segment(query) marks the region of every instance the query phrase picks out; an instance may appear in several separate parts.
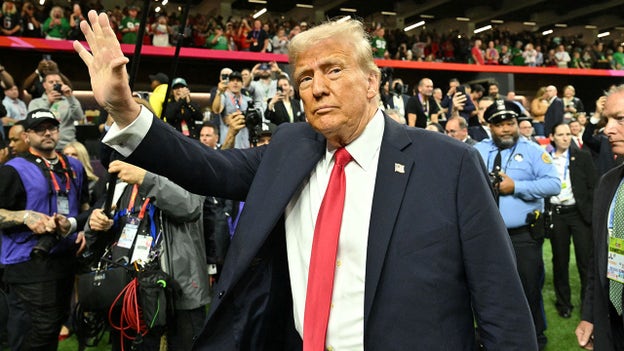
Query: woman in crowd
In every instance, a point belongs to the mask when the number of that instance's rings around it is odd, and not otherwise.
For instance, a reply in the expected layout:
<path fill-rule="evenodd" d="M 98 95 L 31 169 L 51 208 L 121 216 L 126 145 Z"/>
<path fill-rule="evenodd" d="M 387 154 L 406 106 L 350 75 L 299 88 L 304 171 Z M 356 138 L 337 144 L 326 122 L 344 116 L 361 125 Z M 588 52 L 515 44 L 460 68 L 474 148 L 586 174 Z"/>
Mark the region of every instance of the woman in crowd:
<path fill-rule="evenodd" d="M 22 36 L 27 37 L 34 37 L 38 38 L 42 37 L 41 24 L 37 18 L 35 14 L 36 10 L 32 2 L 27 1 L 23 4 L 21 13 L 22 23 Z"/>
<path fill-rule="evenodd" d="M 168 20 L 166 16 L 160 15 L 155 23 L 152 24 L 151 27 L 153 35 L 152 40 L 152 44 L 155 46 L 165 47 L 170 46 L 169 37 L 171 33 L 171 29 L 168 24 Z"/>
<path fill-rule="evenodd" d="M 45 39 L 58 40 L 62 40 L 67 39 L 70 30 L 70 26 L 69 21 L 65 18 L 64 11 L 60 6 L 55 6 L 51 9 L 49 17 L 44 23 L 42 29 L 45 34 Z"/>
<path fill-rule="evenodd" d="M 546 91 L 546 87 L 540 87 L 537 91 L 535 96 L 531 102 L 530 108 L 530 112 L 532 116 L 533 120 L 533 125 L 536 135 L 545 136 L 544 131 L 544 121 L 545 115 L 549 105 L 548 101 L 544 99 L 544 94 Z"/>
<path fill-rule="evenodd" d="M 91 162 L 90 157 L 86 148 L 81 142 L 77 141 L 73 141 L 66 145 L 63 150 L 63 154 L 67 156 L 76 158 L 81 162 L 86 172 L 89 183 L 89 187 L 90 199 L 96 182 L 97 182 L 99 178 L 94 172 Z"/>

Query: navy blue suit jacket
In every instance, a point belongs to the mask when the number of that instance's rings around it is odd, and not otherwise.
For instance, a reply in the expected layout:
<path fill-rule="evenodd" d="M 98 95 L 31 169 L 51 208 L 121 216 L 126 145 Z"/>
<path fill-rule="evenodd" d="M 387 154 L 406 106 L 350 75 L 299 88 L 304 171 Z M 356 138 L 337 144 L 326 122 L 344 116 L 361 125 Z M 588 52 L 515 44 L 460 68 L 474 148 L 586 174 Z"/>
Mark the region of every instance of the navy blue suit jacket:
<path fill-rule="evenodd" d="M 513 251 L 504 224 L 494 201 L 485 168 L 477 151 L 472 147 L 443 135 L 401 125 L 385 116 L 385 128 L 381 147 L 372 207 L 370 223 L 366 269 L 364 316 L 364 350 L 475 350 L 474 320 L 479 327 L 481 342 L 490 350 L 537 350 L 533 323 L 516 270 Z M 193 192 L 246 201 L 217 286 L 205 327 L 195 344 L 196 350 L 301 350 L 301 339 L 294 329 L 291 295 L 285 246 L 284 209 L 326 152 L 326 140 L 306 123 L 285 123 L 278 127 L 269 145 L 252 149 L 214 151 L 178 133 L 155 117 L 150 131 L 127 161 L 163 175 Z"/>
<path fill-rule="evenodd" d="M 587 288 L 583 303 L 582 320 L 594 323 L 594 350 L 615 351 L 614 336 L 609 315 L 611 315 L 609 291 L 609 280 L 607 276 L 607 267 L 608 239 L 607 225 L 609 218 L 610 206 L 620 183 L 624 175 L 624 166 L 621 165 L 609 171 L 601 178 L 595 193 L 593 216 L 593 254 L 590 259 Z"/>

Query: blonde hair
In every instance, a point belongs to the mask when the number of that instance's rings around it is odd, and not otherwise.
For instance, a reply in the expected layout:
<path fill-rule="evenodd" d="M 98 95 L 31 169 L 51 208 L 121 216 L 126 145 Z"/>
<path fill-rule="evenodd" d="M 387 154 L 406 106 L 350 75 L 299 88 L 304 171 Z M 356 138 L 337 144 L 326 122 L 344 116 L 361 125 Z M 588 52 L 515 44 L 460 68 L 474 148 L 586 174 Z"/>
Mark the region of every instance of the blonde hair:
<path fill-rule="evenodd" d="M 289 57 L 289 62 L 293 68 L 300 55 L 313 46 L 323 41 L 330 39 L 336 39 L 352 47 L 352 51 L 363 72 L 367 73 L 374 73 L 380 81 L 381 73 L 374 61 L 369 36 L 365 30 L 362 22 L 355 20 L 342 21 L 330 21 L 314 27 L 295 35 L 290 42 L 288 49 Z"/>
<path fill-rule="evenodd" d="M 79 160 L 82 164 L 86 172 L 89 181 L 97 181 L 98 179 L 94 172 L 90 161 L 90 157 L 86 148 L 80 141 L 74 141 L 69 143 L 64 147 L 63 151 L 69 147 L 71 147 L 75 149 Z"/>

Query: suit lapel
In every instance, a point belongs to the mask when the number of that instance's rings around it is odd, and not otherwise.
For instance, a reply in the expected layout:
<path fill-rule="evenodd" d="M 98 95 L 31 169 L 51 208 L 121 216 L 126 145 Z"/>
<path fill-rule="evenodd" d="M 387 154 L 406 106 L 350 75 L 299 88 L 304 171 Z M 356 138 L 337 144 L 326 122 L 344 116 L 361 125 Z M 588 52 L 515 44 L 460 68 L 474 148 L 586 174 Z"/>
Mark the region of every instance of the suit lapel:
<path fill-rule="evenodd" d="M 375 296 L 389 243 L 393 233 L 393 229 L 413 166 L 414 161 L 401 151 L 412 143 L 404 128 L 396 123 L 390 123 L 388 117 L 386 117 L 385 129 L 380 151 L 370 222 L 366 264 L 364 320 L 366 329 L 366 324 Z"/>

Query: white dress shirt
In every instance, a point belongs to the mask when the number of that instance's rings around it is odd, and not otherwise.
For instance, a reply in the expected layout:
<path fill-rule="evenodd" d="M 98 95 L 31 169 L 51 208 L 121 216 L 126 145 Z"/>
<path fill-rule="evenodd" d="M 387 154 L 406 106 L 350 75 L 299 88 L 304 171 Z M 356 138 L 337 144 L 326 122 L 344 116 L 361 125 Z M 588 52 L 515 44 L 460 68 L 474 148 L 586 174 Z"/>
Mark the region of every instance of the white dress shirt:
<path fill-rule="evenodd" d="M 379 109 L 361 135 L 346 147 L 354 159 L 345 167 L 346 183 L 345 203 L 342 221 L 336 263 L 332 301 L 326 341 L 328 350 L 363 350 L 364 312 L 364 295 L 368 233 L 379 154 L 384 128 L 384 117 Z M 336 150 L 327 150 L 325 154 L 300 190 L 291 200 L 286 209 L 286 237 L 293 303 L 294 320 L 297 331 L 303 336 L 303 326 L 308 274 L 315 224 L 334 163 L 333 155 Z"/>

